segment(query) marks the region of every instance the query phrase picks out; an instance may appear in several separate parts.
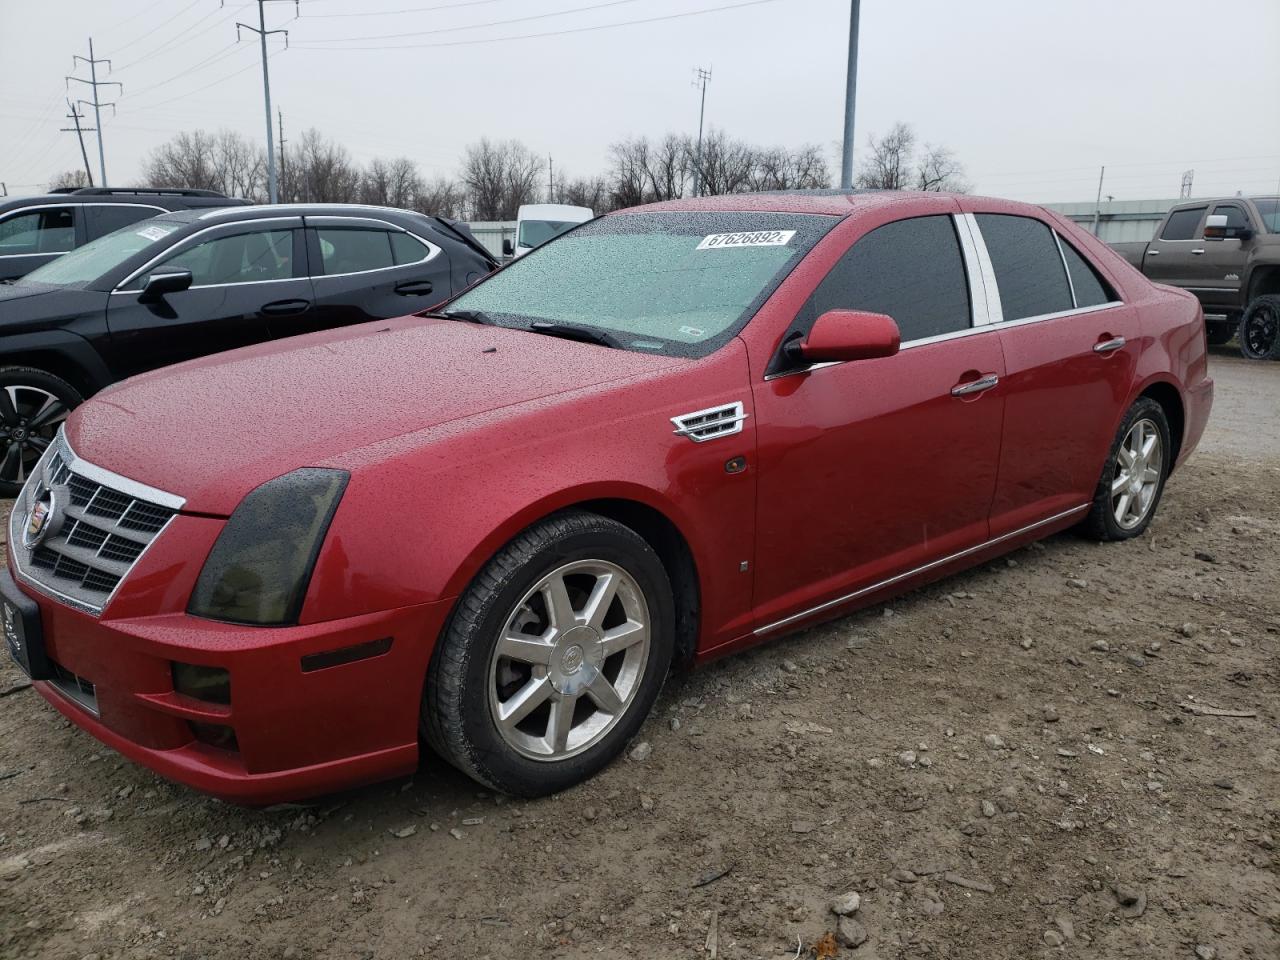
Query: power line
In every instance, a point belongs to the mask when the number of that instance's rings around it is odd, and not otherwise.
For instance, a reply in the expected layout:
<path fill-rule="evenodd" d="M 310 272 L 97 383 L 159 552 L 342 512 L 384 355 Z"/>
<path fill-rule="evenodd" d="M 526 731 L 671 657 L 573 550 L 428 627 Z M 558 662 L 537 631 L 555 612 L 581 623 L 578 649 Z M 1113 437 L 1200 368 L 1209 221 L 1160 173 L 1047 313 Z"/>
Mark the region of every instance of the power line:
<path fill-rule="evenodd" d="M 420 31 L 341 38 L 310 40 L 310 44 L 342 44 L 351 42 L 372 41 L 388 39 L 399 39 L 422 36 L 435 35 L 487 28 L 547 19 L 641 2 L 641 0 L 608 0 L 599 3 L 553 12 L 531 15 L 484 23 L 433 29 Z"/>
<path fill-rule="evenodd" d="M 140 91 L 131 93 L 131 102 L 149 95 L 162 89 L 167 89 L 173 82 L 223 60 L 229 59 L 242 49 L 237 42 L 231 42 L 225 47 L 218 49 L 215 53 L 167 78 L 144 88 Z"/>
<path fill-rule="evenodd" d="M 295 44 L 295 49 L 333 51 L 393 50 L 423 49 L 484 44 L 520 40 L 543 38 L 591 32 L 675 20 L 779 2 L 779 0 L 744 0 L 744 2 L 733 3 L 705 9 L 607 24 L 504 37 L 419 44 L 348 47 L 325 47 Z"/>
<path fill-rule="evenodd" d="M 466 0 L 466 2 L 444 4 L 422 7 L 403 8 L 395 10 L 383 11 L 365 11 L 325 14 L 306 13 L 308 19 L 323 19 L 357 17 L 386 16 L 392 16 L 445 10 L 485 5 L 490 5 L 497 2 L 506 2 L 506 0 Z M 323 0 L 312 0 L 312 2 L 323 2 Z"/>
<path fill-rule="evenodd" d="M 171 23 L 199 4 L 202 0 L 192 0 L 192 2 L 181 9 L 171 17 L 158 24 L 150 30 L 116 47 L 117 54 L 121 51 L 130 47 L 153 35 L 164 27 Z"/>
<path fill-rule="evenodd" d="M 159 55 L 177 50 L 176 43 L 198 28 L 222 14 L 227 13 L 221 19 L 225 21 L 231 19 L 240 10 L 250 4 L 246 3 L 233 8 L 229 11 L 224 8 L 217 8 L 194 22 L 151 50 L 117 69 L 117 73 L 126 71 Z"/>
<path fill-rule="evenodd" d="M 144 113 L 177 101 L 186 99 L 211 88 L 217 86 L 258 66 L 258 63 L 250 63 L 228 74 L 202 86 L 186 92 L 152 104 L 146 105 L 133 112 Z M 284 50 L 278 50 L 270 53 L 269 58 L 275 57 Z"/>

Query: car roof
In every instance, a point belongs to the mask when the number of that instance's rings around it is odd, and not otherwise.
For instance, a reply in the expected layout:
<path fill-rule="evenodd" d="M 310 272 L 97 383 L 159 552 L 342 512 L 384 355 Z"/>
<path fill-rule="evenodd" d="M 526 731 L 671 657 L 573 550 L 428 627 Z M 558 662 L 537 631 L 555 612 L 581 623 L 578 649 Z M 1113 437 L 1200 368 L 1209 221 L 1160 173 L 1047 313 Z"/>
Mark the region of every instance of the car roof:
<path fill-rule="evenodd" d="M 413 218 L 433 219 L 427 215 L 400 208 L 374 205 L 335 203 L 288 203 L 284 204 L 263 204 L 241 209 L 218 208 L 200 211 L 200 220 L 214 220 L 222 218 L 233 218 L 288 215 L 307 216 L 337 215 L 383 217 L 390 215 Z"/>
<path fill-rule="evenodd" d="M 114 204 L 150 206 L 165 209 L 203 209 L 247 206 L 250 202 L 244 199 L 224 196 L 213 191 L 154 188 L 84 188 L 30 196 L 0 198 L 0 213 L 25 207 L 55 205 L 62 206 Z"/>
<path fill-rule="evenodd" d="M 616 213 L 655 212 L 703 212 L 708 213 L 751 212 L 807 214 L 844 217 L 891 205 L 928 198 L 965 196 L 970 199 L 990 199 L 942 192 L 820 189 L 727 194 L 710 197 L 678 199 L 629 208 Z M 1029 212 L 1041 210 L 1034 205 L 998 200 L 999 205 L 1006 208 L 1023 207 Z"/>

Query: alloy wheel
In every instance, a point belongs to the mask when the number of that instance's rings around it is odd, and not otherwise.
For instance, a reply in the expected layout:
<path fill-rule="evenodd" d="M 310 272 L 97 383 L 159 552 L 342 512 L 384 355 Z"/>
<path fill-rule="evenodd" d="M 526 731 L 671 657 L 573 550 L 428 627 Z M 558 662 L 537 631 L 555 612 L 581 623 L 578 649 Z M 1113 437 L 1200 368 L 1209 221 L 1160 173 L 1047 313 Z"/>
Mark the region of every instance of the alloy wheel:
<path fill-rule="evenodd" d="M 1261 302 L 1252 308 L 1241 325 L 1239 336 L 1242 353 L 1249 359 L 1266 359 L 1275 352 L 1280 334 L 1280 310 L 1269 302 Z"/>
<path fill-rule="evenodd" d="M 1133 424 L 1121 444 L 1116 456 L 1116 468 L 1111 487 L 1111 499 L 1113 514 L 1118 525 L 1124 529 L 1132 529 L 1140 524 L 1150 512 L 1161 482 L 1163 467 L 1163 446 L 1159 428 L 1152 420 L 1144 418 Z"/>
<path fill-rule="evenodd" d="M 491 716 L 502 739 L 521 755 L 534 760 L 557 761 L 576 755 L 603 739 L 630 707 L 641 685 L 650 651 L 650 616 L 645 597 L 632 576 L 620 566 L 602 559 L 571 562 L 547 574 L 527 592 L 509 615 L 491 658 L 488 696 Z"/>
<path fill-rule="evenodd" d="M 70 407 L 52 393 L 39 387 L 19 384 L 0 387 L 0 481 L 20 484 L 25 481 L 30 471 L 53 439 L 59 426 L 70 413 Z"/>

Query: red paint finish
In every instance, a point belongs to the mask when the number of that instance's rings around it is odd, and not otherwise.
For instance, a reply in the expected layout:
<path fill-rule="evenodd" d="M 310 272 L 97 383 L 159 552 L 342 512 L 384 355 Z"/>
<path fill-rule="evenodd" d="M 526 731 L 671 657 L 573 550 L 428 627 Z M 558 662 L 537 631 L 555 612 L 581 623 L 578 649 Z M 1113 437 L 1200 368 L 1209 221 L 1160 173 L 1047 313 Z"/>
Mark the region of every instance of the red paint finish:
<path fill-rule="evenodd" d="M 1076 522 L 1092 494 L 1120 418 L 1143 390 L 1170 391 L 1180 405 L 1182 461 L 1199 441 L 1213 399 L 1198 308 L 1190 296 L 1153 285 L 1093 238 L 1051 214 L 1022 204 L 925 194 L 714 197 L 656 205 L 666 211 L 769 211 L 832 216 L 834 228 L 798 264 L 735 339 L 701 361 L 655 356 L 458 322 L 411 317 L 295 338 L 159 370 L 105 391 L 71 416 L 67 439 L 84 460 L 187 498 L 186 509 L 146 552 L 99 619 L 77 612 L 23 586 L 38 601 L 53 658 L 97 686 L 101 717 L 94 718 L 46 683 L 37 686 L 63 713 L 117 750 L 177 780 L 230 799 L 259 803 L 304 796 L 411 770 L 418 761 L 417 726 L 421 691 L 433 648 L 457 597 L 493 554 L 524 528 L 559 509 L 621 502 L 665 516 L 687 544 L 697 572 L 698 655 L 702 660 L 919 585 Z M 894 219 L 968 211 L 1014 213 L 1050 222 L 1096 263 L 1124 303 L 1111 309 L 902 346 L 896 354 L 767 376 L 800 309 L 827 272 L 862 235 Z M 351 477 L 318 559 L 297 627 L 255 628 L 204 621 L 184 613 L 194 582 L 226 518 L 256 485 L 304 465 L 345 469 Z M 671 417 L 735 401 L 749 415 L 740 434 L 700 444 L 674 434 Z M 175 694 L 170 663 L 174 661 L 228 669 L 233 692 L 226 708 Z M 311 673 L 301 672 L 302 656 L 390 637 L 393 645 L 384 655 Z M 232 726 L 239 750 L 220 750 L 195 741 L 190 722 Z M 862 315 L 863 335 L 888 350 L 892 323 Z M 955 396 L 952 389 L 992 375 L 1000 380 L 991 390 Z M 815 350 L 848 337 L 834 328 L 814 333 Z M 1094 344 L 1123 335 L 1125 349 L 1099 356 Z M 725 462 L 742 457 L 748 469 L 729 474 Z"/>

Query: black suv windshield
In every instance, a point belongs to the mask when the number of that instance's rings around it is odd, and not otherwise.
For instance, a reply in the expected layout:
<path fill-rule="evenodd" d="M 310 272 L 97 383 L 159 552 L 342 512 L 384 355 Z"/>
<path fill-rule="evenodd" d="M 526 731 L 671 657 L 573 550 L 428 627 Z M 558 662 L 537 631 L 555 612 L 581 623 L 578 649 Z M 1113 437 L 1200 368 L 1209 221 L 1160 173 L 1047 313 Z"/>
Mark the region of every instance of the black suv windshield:
<path fill-rule="evenodd" d="M 149 220 L 130 225 L 84 245 L 33 271 L 22 278 L 20 282 L 36 282 L 59 285 L 68 285 L 90 283 L 136 254 L 162 241 L 181 227 L 181 223 Z"/>
<path fill-rule="evenodd" d="M 484 315 L 499 325 L 529 329 L 537 322 L 602 331 L 624 349 L 691 357 L 707 355 L 734 336 L 799 261 L 838 221 L 835 217 L 771 213 L 701 213 L 659 212 L 615 215 L 598 219 L 528 254 L 449 304 L 448 311 L 465 310 Z"/>

